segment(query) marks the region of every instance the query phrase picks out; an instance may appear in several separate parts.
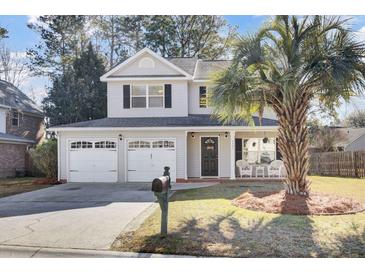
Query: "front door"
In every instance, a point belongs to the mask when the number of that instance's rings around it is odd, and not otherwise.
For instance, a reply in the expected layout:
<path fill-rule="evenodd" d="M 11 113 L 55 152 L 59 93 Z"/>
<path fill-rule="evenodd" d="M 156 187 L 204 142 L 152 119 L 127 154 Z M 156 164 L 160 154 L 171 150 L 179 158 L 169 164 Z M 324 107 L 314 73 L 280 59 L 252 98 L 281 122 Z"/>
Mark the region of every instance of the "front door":
<path fill-rule="evenodd" d="M 218 137 L 201 137 L 201 176 L 218 176 Z"/>

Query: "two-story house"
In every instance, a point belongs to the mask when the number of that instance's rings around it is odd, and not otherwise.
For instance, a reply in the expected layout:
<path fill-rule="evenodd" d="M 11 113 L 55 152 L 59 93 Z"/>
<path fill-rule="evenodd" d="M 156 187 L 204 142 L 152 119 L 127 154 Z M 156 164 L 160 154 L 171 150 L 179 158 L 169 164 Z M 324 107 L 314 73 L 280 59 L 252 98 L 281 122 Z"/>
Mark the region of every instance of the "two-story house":
<path fill-rule="evenodd" d="M 226 68 L 231 62 L 216 60 L 201 60 L 194 58 L 164 58 L 146 48 L 113 68 L 100 78 L 107 83 L 107 118 L 53 127 L 51 130 L 56 132 L 59 142 L 59 179 L 70 182 L 149 182 L 154 178 L 162 175 L 164 165 L 171 167 L 172 182 L 184 181 L 193 178 L 235 178 L 235 161 L 243 158 L 251 163 L 266 162 L 276 159 L 277 153 L 275 138 L 277 134 L 277 121 L 273 118 L 265 117 L 259 127 L 258 117 L 254 117 L 256 126 L 249 126 L 243 121 L 225 124 L 211 117 L 212 110 L 206 99 L 210 84 L 209 80 L 211 73 Z"/>
<path fill-rule="evenodd" d="M 0 177 L 14 177 L 17 171 L 22 173 L 28 168 L 29 162 L 27 151 L 28 148 L 35 145 L 40 141 L 44 134 L 44 115 L 34 102 L 17 88 L 6 81 L 0 80 Z"/>

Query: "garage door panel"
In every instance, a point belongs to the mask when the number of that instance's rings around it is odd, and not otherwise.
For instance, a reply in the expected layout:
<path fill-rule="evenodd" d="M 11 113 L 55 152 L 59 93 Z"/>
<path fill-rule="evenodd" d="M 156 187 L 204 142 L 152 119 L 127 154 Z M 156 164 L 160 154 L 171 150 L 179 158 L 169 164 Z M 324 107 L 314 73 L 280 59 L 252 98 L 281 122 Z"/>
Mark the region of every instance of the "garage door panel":
<path fill-rule="evenodd" d="M 76 171 L 70 171 L 70 182 L 93 182 L 93 176 L 90 172 Z"/>
<path fill-rule="evenodd" d="M 144 138 L 136 138 L 129 141 L 134 145 L 144 142 L 145 144 L 148 143 L 152 144 L 152 147 L 148 148 L 139 148 L 134 147 L 128 149 L 127 156 L 128 182 L 148 182 L 157 177 L 162 176 L 165 166 L 170 166 L 170 173 L 172 181 L 176 181 L 176 149 L 163 147 L 166 142 L 166 139 L 169 143 L 173 142 L 173 146 L 176 146 L 176 141 L 172 139 L 168 138 L 162 138 L 162 143 L 160 140 Z M 163 146 L 158 148 L 156 145 Z"/>
<path fill-rule="evenodd" d="M 116 182 L 117 176 L 117 171 L 115 170 L 116 171 L 106 172 L 95 172 L 93 178 L 95 183 L 96 182 Z"/>
<path fill-rule="evenodd" d="M 117 172 L 118 167 L 117 148 L 106 148 L 105 144 L 106 140 L 101 140 L 104 142 L 104 146 L 100 148 L 100 140 L 98 139 L 92 140 L 88 139 L 86 140 L 79 140 L 70 142 L 69 147 L 71 144 L 85 142 L 89 143 L 88 147 L 84 147 L 71 148 L 69 152 L 69 182 L 117 182 L 118 175 Z M 97 141 L 98 143 L 98 147 L 94 146 Z"/>

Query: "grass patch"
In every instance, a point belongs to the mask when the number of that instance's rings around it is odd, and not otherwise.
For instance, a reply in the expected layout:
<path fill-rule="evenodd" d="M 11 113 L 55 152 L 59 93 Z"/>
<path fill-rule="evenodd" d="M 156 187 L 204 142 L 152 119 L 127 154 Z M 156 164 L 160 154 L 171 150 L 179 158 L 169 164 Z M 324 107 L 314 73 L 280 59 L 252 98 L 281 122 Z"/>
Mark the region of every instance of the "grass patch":
<path fill-rule="evenodd" d="M 43 178 L 27 177 L 21 177 L 23 178 L 18 178 L 0 179 L 0 198 L 3 197 L 9 196 L 26 192 L 28 192 L 52 186 L 52 184 L 48 184 L 40 183 L 38 182 L 44 179 Z"/>
<path fill-rule="evenodd" d="M 301 216 L 265 213 L 238 208 L 231 204 L 231 200 L 247 190 L 254 191 L 270 191 L 282 189 L 282 185 L 278 183 L 227 183 L 206 188 L 181 191 L 177 192 L 171 199 L 169 211 L 169 236 L 165 239 L 159 239 L 160 219 L 160 210 L 156 210 L 136 231 L 120 235 L 112 246 L 113 250 L 206 256 L 255 257 L 365 257 L 365 213 L 359 213 L 354 215 L 332 216 Z M 334 194 L 340 196 L 353 198 L 365 204 L 365 180 L 328 177 L 311 177 L 313 191 Z"/>

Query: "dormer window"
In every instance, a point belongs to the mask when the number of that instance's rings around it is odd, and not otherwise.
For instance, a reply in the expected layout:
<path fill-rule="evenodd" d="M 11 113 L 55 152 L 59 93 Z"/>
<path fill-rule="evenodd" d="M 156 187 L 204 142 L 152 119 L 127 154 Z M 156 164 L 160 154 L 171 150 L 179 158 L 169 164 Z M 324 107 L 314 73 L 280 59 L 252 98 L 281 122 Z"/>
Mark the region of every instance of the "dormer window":
<path fill-rule="evenodd" d="M 11 122 L 12 126 L 14 126 L 18 127 L 19 125 L 19 112 L 17 111 L 12 111 L 11 116 Z"/>
<path fill-rule="evenodd" d="M 160 85 L 152 84 L 151 85 L 147 84 L 148 85 L 132 85 L 131 96 L 131 104 L 132 108 L 163 108 L 164 106 L 164 95 L 165 97 L 164 85 Z"/>

